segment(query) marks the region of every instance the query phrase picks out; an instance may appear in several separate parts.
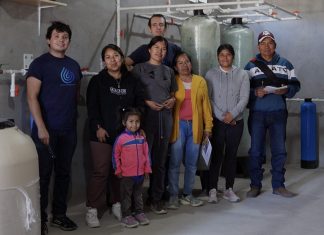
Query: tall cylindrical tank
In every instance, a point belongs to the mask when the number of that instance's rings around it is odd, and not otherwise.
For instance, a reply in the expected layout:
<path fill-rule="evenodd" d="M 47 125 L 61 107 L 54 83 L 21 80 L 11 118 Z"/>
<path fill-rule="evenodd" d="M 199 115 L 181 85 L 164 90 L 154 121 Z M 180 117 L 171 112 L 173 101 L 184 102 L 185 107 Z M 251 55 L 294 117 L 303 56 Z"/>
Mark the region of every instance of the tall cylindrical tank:
<path fill-rule="evenodd" d="M 231 25 L 225 27 L 223 31 L 222 30 L 221 42 L 230 44 L 233 46 L 235 53 L 234 65 L 238 67 L 244 68 L 245 66 L 248 62 L 253 56 L 253 46 L 254 34 L 252 30 L 245 25 L 243 23 L 242 18 L 233 18 L 231 21 Z"/>
<path fill-rule="evenodd" d="M 253 46 L 254 34 L 252 30 L 243 24 L 242 18 L 232 18 L 231 25 L 226 26 L 222 31 L 221 40 L 222 43 L 227 43 L 232 45 L 235 52 L 234 65 L 243 69 L 250 59 L 254 56 L 253 51 Z M 238 150 L 237 155 L 242 157 L 243 156 L 248 156 L 248 152 L 250 147 L 250 135 L 249 135 L 247 122 L 248 118 L 248 112 L 246 109 L 243 114 L 244 122 L 245 122 L 243 134 Z M 245 165 L 240 168 L 246 168 L 246 165 Z"/>
<path fill-rule="evenodd" d="M 181 44 L 182 50 L 189 54 L 192 60 L 193 72 L 198 75 L 205 76 L 206 72 L 211 68 L 218 64 L 216 56 L 217 49 L 220 44 L 220 31 L 219 26 L 215 19 L 202 14 L 198 14 L 194 16 L 189 18 L 184 21 L 181 27 Z"/>
<path fill-rule="evenodd" d="M 301 167 L 308 169 L 313 169 L 318 167 L 318 151 L 317 124 L 316 111 L 316 107 L 315 103 L 313 103 L 311 98 L 306 98 L 304 102 L 301 105 Z"/>
<path fill-rule="evenodd" d="M 11 122 L 0 120 L 0 235 L 40 235 L 40 222 L 39 209 L 40 205 L 39 186 L 39 174 L 37 152 L 34 144 L 30 137 L 23 133 L 16 127 Z"/>

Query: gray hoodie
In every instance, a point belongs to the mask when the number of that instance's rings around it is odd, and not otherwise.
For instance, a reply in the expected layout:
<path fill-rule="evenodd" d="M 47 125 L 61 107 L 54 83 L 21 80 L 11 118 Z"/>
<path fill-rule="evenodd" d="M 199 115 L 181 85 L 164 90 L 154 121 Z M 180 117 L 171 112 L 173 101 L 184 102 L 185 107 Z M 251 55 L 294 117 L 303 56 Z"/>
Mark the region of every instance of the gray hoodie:
<path fill-rule="evenodd" d="M 207 82 L 210 101 L 212 106 L 213 112 L 217 119 L 223 121 L 223 113 L 230 112 L 235 120 L 239 120 L 243 118 L 243 112 L 248 102 L 250 90 L 249 76 L 247 72 L 237 67 L 233 66 L 231 70 L 227 72 L 225 72 L 218 67 L 214 67 L 207 72 L 205 77 Z"/>

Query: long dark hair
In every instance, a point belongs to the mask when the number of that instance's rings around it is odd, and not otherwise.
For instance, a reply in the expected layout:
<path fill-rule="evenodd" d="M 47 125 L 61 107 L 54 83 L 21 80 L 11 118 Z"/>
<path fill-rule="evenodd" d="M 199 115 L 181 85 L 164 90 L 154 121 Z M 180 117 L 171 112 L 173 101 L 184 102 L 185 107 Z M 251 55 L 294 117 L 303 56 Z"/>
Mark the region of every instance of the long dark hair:
<path fill-rule="evenodd" d="M 126 66 L 125 63 L 125 58 L 124 54 L 121 49 L 121 48 L 114 44 L 109 44 L 107 45 L 102 49 L 101 54 L 101 58 L 103 62 L 105 59 L 105 54 L 108 49 L 111 49 L 117 52 L 121 57 L 123 61 L 120 69 L 122 73 L 128 71 Z"/>

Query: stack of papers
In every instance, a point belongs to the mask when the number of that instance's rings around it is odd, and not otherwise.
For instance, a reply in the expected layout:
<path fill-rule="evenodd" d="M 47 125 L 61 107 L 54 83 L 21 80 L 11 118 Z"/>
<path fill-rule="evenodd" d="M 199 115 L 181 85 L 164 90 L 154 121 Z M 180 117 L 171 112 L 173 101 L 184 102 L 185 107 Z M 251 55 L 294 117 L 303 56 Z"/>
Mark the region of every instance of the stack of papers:
<path fill-rule="evenodd" d="M 275 87 L 271 86 L 267 86 L 263 88 L 265 89 L 264 90 L 268 92 L 269 93 L 274 93 L 276 91 L 288 88 L 287 86 Z"/>

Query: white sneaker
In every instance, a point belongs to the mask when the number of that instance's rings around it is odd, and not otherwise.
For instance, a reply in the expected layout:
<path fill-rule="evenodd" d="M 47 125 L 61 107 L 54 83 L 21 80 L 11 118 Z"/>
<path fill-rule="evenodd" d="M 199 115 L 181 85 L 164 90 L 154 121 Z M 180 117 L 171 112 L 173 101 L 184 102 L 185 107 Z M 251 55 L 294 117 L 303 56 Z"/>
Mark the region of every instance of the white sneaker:
<path fill-rule="evenodd" d="M 216 203 L 218 202 L 217 195 L 217 190 L 214 188 L 209 191 L 209 195 L 208 202 L 211 203 Z"/>
<path fill-rule="evenodd" d="M 99 220 L 97 216 L 97 209 L 95 208 L 87 207 L 86 218 L 85 217 L 86 223 L 90 228 L 93 228 L 100 227 L 100 223 Z"/>
<path fill-rule="evenodd" d="M 240 200 L 240 198 L 233 192 L 232 188 L 228 188 L 230 189 L 225 190 L 223 196 L 223 198 L 231 202 L 239 202 Z"/>
<path fill-rule="evenodd" d="M 115 217 L 118 221 L 121 221 L 122 217 L 121 208 L 121 204 L 118 202 L 112 205 L 112 212 Z"/>

